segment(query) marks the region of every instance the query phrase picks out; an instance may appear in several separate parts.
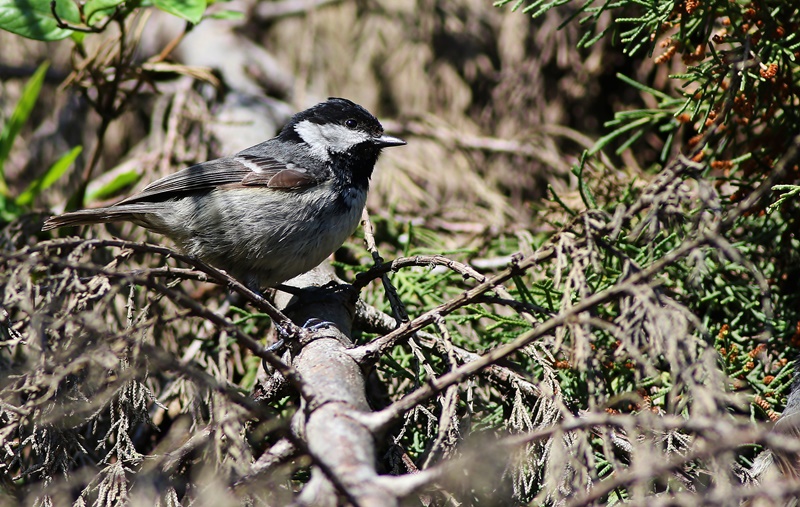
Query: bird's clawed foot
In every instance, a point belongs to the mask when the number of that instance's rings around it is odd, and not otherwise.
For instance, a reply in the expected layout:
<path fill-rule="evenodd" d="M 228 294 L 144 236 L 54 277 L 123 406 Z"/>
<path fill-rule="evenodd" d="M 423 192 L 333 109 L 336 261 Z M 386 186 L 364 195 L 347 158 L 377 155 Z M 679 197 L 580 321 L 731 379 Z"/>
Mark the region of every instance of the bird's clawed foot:
<path fill-rule="evenodd" d="M 281 325 L 275 322 L 276 333 L 280 338 L 274 343 L 268 346 L 264 351 L 281 356 L 285 352 L 287 345 L 290 341 L 297 342 L 298 337 L 292 331 Z M 311 334 L 329 327 L 337 327 L 334 323 L 317 318 L 309 318 L 302 327 L 302 330 L 312 333 Z M 266 361 L 262 359 L 262 365 L 267 372 L 273 370 Z M 307 341 L 301 338 L 298 342 L 303 342 Z"/>
<path fill-rule="evenodd" d="M 333 322 L 327 321 L 317 318 L 311 318 L 306 321 L 302 328 L 314 332 L 319 331 L 328 327 L 337 327 Z"/>

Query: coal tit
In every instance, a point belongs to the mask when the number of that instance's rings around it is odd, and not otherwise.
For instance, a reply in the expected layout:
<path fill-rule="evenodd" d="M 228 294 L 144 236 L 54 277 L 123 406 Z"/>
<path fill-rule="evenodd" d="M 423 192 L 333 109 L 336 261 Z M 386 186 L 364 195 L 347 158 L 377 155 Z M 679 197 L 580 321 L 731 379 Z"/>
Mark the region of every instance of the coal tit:
<path fill-rule="evenodd" d="M 228 157 L 201 163 L 151 183 L 140 192 L 106 208 L 88 209 L 51 217 L 44 223 L 43 230 L 86 224 L 128 221 L 169 237 L 185 252 L 227 271 L 254 289 L 273 286 L 314 268 L 338 248 L 355 231 L 365 204 L 370 178 L 382 148 L 407 144 L 402 140 L 385 134 L 379 121 L 364 108 L 346 99 L 330 97 L 327 101 L 294 115 L 278 136 Z"/>

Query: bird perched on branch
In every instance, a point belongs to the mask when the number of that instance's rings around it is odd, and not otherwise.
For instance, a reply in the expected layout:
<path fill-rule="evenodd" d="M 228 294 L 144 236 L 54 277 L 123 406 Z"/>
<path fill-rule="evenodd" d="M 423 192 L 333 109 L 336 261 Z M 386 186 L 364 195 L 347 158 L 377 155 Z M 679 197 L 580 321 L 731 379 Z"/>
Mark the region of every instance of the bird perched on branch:
<path fill-rule="evenodd" d="M 201 163 L 155 181 L 136 194 L 108 207 L 82 210 L 52 217 L 44 223 L 43 230 L 89 224 L 128 221 L 169 237 L 185 252 L 229 272 L 253 289 L 273 286 L 314 268 L 338 248 L 355 230 L 366 202 L 369 180 L 382 149 L 407 144 L 403 140 L 385 134 L 379 121 L 364 108 L 346 99 L 331 98 L 326 101 L 294 115 L 278 136 L 228 157 Z"/>

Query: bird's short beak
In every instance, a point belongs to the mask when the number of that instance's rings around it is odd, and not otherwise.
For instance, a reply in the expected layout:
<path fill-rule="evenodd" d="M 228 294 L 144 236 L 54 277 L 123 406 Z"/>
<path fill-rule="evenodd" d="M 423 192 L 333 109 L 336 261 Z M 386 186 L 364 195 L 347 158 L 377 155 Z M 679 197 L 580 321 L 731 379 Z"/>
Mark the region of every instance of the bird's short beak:
<path fill-rule="evenodd" d="M 401 146 L 407 144 L 404 140 L 394 137 L 386 135 L 383 135 L 379 137 L 373 138 L 372 143 L 381 148 L 397 146 Z"/>

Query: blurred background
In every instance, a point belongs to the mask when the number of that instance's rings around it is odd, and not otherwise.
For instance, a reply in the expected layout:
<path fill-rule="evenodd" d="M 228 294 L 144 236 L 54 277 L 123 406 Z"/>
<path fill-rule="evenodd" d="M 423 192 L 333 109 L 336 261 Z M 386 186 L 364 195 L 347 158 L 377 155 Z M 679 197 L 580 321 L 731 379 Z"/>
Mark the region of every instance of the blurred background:
<path fill-rule="evenodd" d="M 616 72 L 663 83 L 670 67 L 614 55 L 605 38 L 587 50 L 575 49 L 581 36 L 577 23 L 558 29 L 574 13 L 568 5 L 535 19 L 479 0 L 319 1 L 250 2 L 238 0 L 209 6 L 209 14 L 227 9 L 244 13 L 242 20 L 207 19 L 192 29 L 163 62 L 149 66 L 139 94 L 109 126 L 98 165 L 92 169 L 92 178 L 107 182 L 122 172 L 136 170 L 141 176 L 136 184 L 118 189 L 119 196 L 163 174 L 200 161 L 232 153 L 273 136 L 288 116 L 330 96 L 346 97 L 366 107 L 382 120 L 387 130 L 409 139 L 406 149 L 386 152 L 375 176 L 368 208 L 375 215 L 391 214 L 435 229 L 478 231 L 488 225 L 502 229 L 548 229 L 547 221 L 538 215 L 549 184 L 569 198 L 570 169 L 582 151 L 592 146 L 615 111 L 644 104 L 637 91 L 616 79 Z M 38 207 L 60 210 L 79 185 L 101 122 L 80 92 L 90 76 L 72 73 L 71 58 L 86 62 L 109 56 L 114 25 L 105 35 L 86 37 L 86 55 L 75 54 L 70 41 L 37 43 L 0 30 L 0 103 L 6 117 L 19 99 L 24 81 L 44 59 L 51 61 L 42 95 L 5 168 L 9 185 L 19 192 L 72 146 L 85 146 L 70 175 L 36 199 Z M 131 22 L 126 37 L 139 40 L 132 59 L 145 62 L 165 49 L 185 29 L 185 20 L 151 9 Z M 636 160 L 628 160 L 626 172 L 649 162 L 646 141 Z"/>

